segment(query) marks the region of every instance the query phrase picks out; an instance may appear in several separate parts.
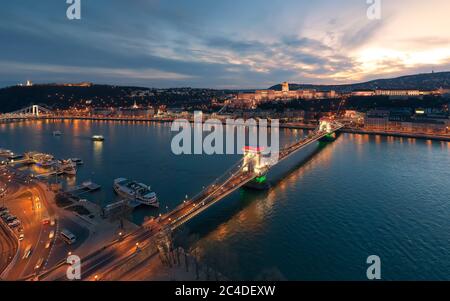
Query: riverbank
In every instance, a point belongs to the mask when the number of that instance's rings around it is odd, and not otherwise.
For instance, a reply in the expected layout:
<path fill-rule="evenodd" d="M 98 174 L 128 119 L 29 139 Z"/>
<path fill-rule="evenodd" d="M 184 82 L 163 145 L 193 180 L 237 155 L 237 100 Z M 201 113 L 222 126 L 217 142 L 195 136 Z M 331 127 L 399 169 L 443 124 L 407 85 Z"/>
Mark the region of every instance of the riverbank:
<path fill-rule="evenodd" d="M 356 134 L 371 135 L 377 135 L 386 136 L 399 137 L 408 138 L 421 139 L 441 141 L 450 141 L 450 135 L 439 135 L 420 133 L 403 132 L 393 131 L 366 130 L 362 129 L 357 129 L 343 128 L 340 132 Z"/>
<path fill-rule="evenodd" d="M 22 222 L 26 238 L 16 248 L 24 255 L 25 247 L 32 246 L 32 252 L 29 261 L 20 261 L 15 266 L 14 261 L 8 265 L 14 268 L 8 280 L 28 279 L 33 274 L 31 269 L 35 266 L 34 262 L 39 259 L 42 271 L 58 266 L 65 261 L 68 253 L 84 257 L 100 246 L 106 245 L 129 233 L 135 231 L 139 226 L 125 219 L 121 222 L 103 218 L 101 207 L 97 204 L 87 201 L 78 200 L 67 206 L 62 206 L 57 203 L 55 192 L 50 189 L 49 183 L 30 178 L 22 171 L 12 167 L 10 171 L 13 176 L 14 183 L 21 184 L 16 190 L 23 193 L 28 192 L 31 196 L 18 196 L 10 194 L 8 200 L 8 207 Z M 59 238 L 62 229 L 67 229 L 76 235 L 76 242 L 69 245 Z M 3 254 L 3 240 L 0 235 L 0 251 L 2 251 L 2 259 L 9 260 L 14 256 L 7 254 Z M 78 208 L 83 208 L 83 211 L 88 212 L 88 217 L 75 210 L 71 210 L 71 206 Z M 36 202 L 36 210 L 29 210 L 30 199 Z M 54 220 L 53 224 L 43 224 L 43 219 Z M 8 252 L 6 242 L 4 250 Z M 1 265 L 2 269 L 9 269 Z M 45 239 L 48 235 L 49 240 Z M 31 264 L 27 263 L 32 260 Z"/>
<path fill-rule="evenodd" d="M 152 122 L 169 123 L 173 122 L 178 119 L 172 117 L 168 118 L 138 118 L 116 117 L 84 117 L 80 116 L 76 117 L 71 117 L 60 116 L 56 117 L 45 117 L 41 119 L 48 120 L 62 120 L 60 121 L 69 120 L 80 120 L 103 121 L 108 121 L 129 122 Z M 292 123 L 280 123 L 279 126 L 280 128 L 295 129 L 313 129 L 318 128 L 316 124 Z M 223 119 L 219 119 L 224 126 L 226 123 L 226 119 L 221 118 Z M 194 120 L 190 119 L 186 119 L 191 123 L 194 123 Z M 234 118 L 239 118 L 238 116 Z"/>
<path fill-rule="evenodd" d="M 347 128 L 344 128 L 339 131 L 346 133 L 376 135 L 399 137 L 409 138 L 424 139 L 440 141 L 450 141 L 450 135 L 440 135 L 424 133 L 417 133 L 394 131 L 387 131 L 371 130 Z M 172 122 L 176 119 L 172 118 L 137 118 L 115 117 L 45 117 L 45 119 L 54 120 L 82 120 L 105 121 L 117 121 L 124 122 L 122 121 L 135 122 L 161 122 L 163 123 Z M 293 129 L 312 130 L 318 126 L 313 124 L 295 123 L 280 123 L 279 128 L 282 129 Z M 224 125 L 226 120 L 221 120 Z M 193 123 L 193 120 L 189 120 L 190 123 Z"/>

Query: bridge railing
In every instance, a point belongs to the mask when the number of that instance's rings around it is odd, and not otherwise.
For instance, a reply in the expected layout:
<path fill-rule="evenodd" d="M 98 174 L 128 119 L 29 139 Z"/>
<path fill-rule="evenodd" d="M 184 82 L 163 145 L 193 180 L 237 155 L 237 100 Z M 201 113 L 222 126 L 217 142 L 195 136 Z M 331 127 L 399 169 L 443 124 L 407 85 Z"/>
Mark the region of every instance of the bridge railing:
<path fill-rule="evenodd" d="M 204 189 L 188 202 L 187 202 L 174 212 L 175 219 L 171 220 L 171 224 L 174 225 L 178 224 L 185 219 L 189 219 L 191 216 L 195 216 L 211 203 L 215 203 L 219 197 L 226 195 L 238 187 L 248 182 L 248 179 L 257 177 L 258 175 L 250 172 L 250 177 L 247 177 L 240 183 L 235 184 L 224 191 L 222 189 L 237 176 L 243 175 L 244 163 L 244 158 L 243 158 L 225 173 L 206 188 Z M 282 160 L 303 146 L 315 141 L 328 134 L 328 131 L 323 131 L 318 128 L 307 137 L 285 148 L 280 151 L 280 160 Z M 339 124 L 332 124 L 331 129 L 334 132 L 343 126 Z M 268 165 L 263 168 L 262 172 L 265 173 L 274 165 L 280 161 L 278 161 L 273 163 L 273 165 Z M 182 211 L 188 206 L 192 206 L 192 208 L 186 212 Z M 176 217 L 176 213 L 181 211 L 183 214 Z M 195 206 L 200 203 L 200 208 Z"/>
<path fill-rule="evenodd" d="M 272 166 L 276 164 L 280 161 L 287 157 L 291 154 L 297 150 L 310 143 L 317 140 L 330 133 L 331 132 L 334 132 L 342 128 L 344 125 L 337 121 L 332 121 L 331 124 L 330 132 L 326 131 L 321 130 L 320 126 L 318 127 L 311 133 L 306 137 L 280 150 L 278 156 L 278 160 L 271 165 Z"/>

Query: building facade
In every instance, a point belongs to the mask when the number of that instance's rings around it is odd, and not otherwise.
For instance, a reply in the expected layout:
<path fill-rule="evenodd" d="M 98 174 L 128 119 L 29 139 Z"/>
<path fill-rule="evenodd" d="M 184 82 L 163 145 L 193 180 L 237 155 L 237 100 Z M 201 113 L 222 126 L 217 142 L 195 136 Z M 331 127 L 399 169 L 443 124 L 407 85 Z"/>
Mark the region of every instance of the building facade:
<path fill-rule="evenodd" d="M 252 93 L 238 93 L 234 100 L 237 101 L 245 102 L 251 106 L 255 106 L 259 103 L 267 101 L 288 100 L 307 99 L 305 100 L 318 99 L 336 98 L 340 96 L 334 91 L 319 91 L 312 89 L 290 90 L 288 81 L 281 84 L 281 91 L 275 90 L 257 90 Z"/>

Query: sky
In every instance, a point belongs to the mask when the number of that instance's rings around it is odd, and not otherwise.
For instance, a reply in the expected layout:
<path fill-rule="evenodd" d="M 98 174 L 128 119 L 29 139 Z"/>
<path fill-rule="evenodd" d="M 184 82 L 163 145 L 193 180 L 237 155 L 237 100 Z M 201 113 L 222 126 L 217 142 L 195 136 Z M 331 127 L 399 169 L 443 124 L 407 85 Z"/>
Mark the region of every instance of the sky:
<path fill-rule="evenodd" d="M 94 83 L 166 88 L 170 87 L 239 88 L 266 88 L 281 82 L 328 84 L 350 83 L 409 74 L 450 70 L 450 0 L 444 0 L 234 0 L 81 0 L 81 20 L 69 20 L 66 15 L 68 5 L 65 0 L 15 0 L 2 3 L 0 14 L 0 87 L 12 85 L 30 80 L 36 83 L 89 81 Z M 367 10 L 371 5 L 366 1 L 380 1 L 380 19 L 368 19 Z"/>

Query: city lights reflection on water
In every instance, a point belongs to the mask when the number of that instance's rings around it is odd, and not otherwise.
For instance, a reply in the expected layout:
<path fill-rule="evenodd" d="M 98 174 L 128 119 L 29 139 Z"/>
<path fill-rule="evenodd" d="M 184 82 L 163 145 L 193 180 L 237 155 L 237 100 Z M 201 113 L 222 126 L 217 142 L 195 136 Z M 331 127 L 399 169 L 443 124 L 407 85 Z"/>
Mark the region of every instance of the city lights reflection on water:
<path fill-rule="evenodd" d="M 256 279 L 265 269 L 275 269 L 288 280 L 364 280 L 367 256 L 377 253 L 383 260 L 383 280 L 449 279 L 450 261 L 448 254 L 450 242 L 447 238 L 450 231 L 449 175 L 450 157 L 450 143 L 415 139 L 351 134 L 341 134 L 335 142 L 328 144 L 317 144 L 317 148 L 312 150 L 313 156 L 301 164 L 291 166 L 278 178 L 269 177 L 272 186 L 267 192 L 242 189 L 234 193 L 186 225 L 192 234 L 199 234 L 200 240 L 192 247 L 197 247 L 201 254 L 207 254 L 210 243 L 214 242 L 229 253 L 236 262 L 230 271 L 222 265 L 217 267 L 226 275 L 236 275 L 236 279 Z M 71 185 L 90 179 L 103 186 L 101 191 L 85 197 L 103 205 L 117 199 L 111 188 L 113 178 L 126 177 L 141 181 L 152 186 L 163 205 L 161 210 L 143 208 L 136 210 L 132 217 L 135 222 L 140 222 L 147 216 L 163 213 L 166 207 L 173 208 L 185 199 L 186 195 L 192 196 L 240 159 L 240 155 L 224 156 L 175 156 L 170 151 L 171 133 L 169 123 L 86 121 L 33 121 L 0 125 L 0 147 L 20 152 L 34 150 L 54 154 L 56 158 L 82 158 L 85 164 L 78 168 L 77 177 L 65 179 Z M 309 131 L 282 129 L 280 133 L 280 146 L 296 140 Z M 93 134 L 105 135 L 104 143 L 96 143 L 91 140 Z M 64 134 L 58 138 L 51 134 L 57 129 Z"/>

